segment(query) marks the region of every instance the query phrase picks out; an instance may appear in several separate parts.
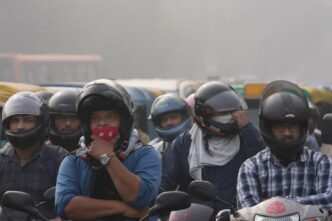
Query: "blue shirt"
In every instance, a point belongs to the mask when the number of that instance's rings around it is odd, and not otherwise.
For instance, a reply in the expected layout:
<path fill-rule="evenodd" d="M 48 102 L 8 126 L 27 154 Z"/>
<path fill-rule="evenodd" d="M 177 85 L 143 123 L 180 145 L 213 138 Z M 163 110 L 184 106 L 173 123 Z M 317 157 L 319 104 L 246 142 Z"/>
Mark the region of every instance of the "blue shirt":
<path fill-rule="evenodd" d="M 238 193 L 238 202 L 239 208 L 253 206 L 261 202 L 262 200 L 276 196 L 280 196 L 292 199 L 297 202 L 303 204 L 317 205 L 327 209 L 332 209 L 332 173 L 331 162 L 328 157 L 320 153 L 311 150 L 305 149 L 300 157 L 297 161 L 291 163 L 286 167 L 281 164 L 268 148 L 266 148 L 255 156 L 245 161 L 241 167 L 239 172 L 237 189 Z"/>
<path fill-rule="evenodd" d="M 82 196 L 90 196 L 91 192 L 91 182 L 92 170 L 90 164 L 85 160 L 73 155 L 67 155 L 60 166 L 57 182 L 55 203 L 56 213 L 63 218 L 67 218 L 64 210 L 72 198 L 79 195 Z M 150 205 L 157 195 L 159 186 L 160 185 L 161 169 L 160 161 L 157 150 L 150 146 L 143 146 L 134 152 L 130 153 L 122 163 L 132 172 L 141 178 L 141 182 L 137 200 L 131 203 L 130 206 L 139 209 L 144 208 Z M 129 218 L 125 220 L 130 220 Z"/>

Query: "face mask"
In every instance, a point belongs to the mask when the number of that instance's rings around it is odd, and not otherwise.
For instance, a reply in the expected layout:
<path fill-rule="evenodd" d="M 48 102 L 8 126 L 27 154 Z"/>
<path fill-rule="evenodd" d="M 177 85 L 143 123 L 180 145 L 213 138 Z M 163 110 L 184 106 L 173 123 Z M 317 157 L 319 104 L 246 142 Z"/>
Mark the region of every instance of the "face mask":
<path fill-rule="evenodd" d="M 211 117 L 212 120 L 216 122 L 224 124 L 228 123 L 232 123 L 234 122 L 232 116 L 232 114 L 227 114 L 229 115 L 223 115 Z"/>
<path fill-rule="evenodd" d="M 91 132 L 95 135 L 106 141 L 110 141 L 117 137 L 119 133 L 118 128 L 119 127 L 104 127 L 100 128 L 98 127 Z"/>

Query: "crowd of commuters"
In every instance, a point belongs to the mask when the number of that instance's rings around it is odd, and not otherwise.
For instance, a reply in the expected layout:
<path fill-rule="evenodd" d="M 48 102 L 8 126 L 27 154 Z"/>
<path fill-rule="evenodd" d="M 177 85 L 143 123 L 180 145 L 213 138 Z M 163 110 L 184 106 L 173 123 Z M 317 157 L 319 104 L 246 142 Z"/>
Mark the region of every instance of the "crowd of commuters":
<path fill-rule="evenodd" d="M 259 109 L 259 128 L 255 127 L 249 117 L 247 103 L 231 86 L 219 81 L 212 81 L 202 84 L 188 100 L 173 94 L 165 94 L 156 98 L 152 104 L 150 117 L 158 137 L 148 143 L 143 143 L 135 123 L 135 108 L 131 97 L 123 86 L 111 80 L 101 79 L 87 83 L 79 92 L 72 90 L 61 90 L 55 93 L 41 94 L 30 92 L 20 92 L 10 97 L 3 106 L 2 115 L 2 134 L 7 142 L 0 150 L 0 198 L 7 191 L 14 190 L 29 193 L 35 202 L 41 202 L 45 191 L 56 185 L 55 202 L 43 205 L 40 210 L 48 219 L 67 220 L 95 220 L 99 221 L 116 220 L 137 220 L 146 215 L 158 195 L 163 192 L 175 190 L 187 192 L 190 182 L 194 180 L 204 180 L 212 183 L 219 198 L 236 208 L 251 207 L 273 196 L 281 196 L 303 204 L 317 205 L 328 210 L 332 211 L 332 133 L 332 113 L 321 117 L 316 106 L 306 98 L 302 91 L 296 84 L 286 81 L 275 81 L 268 84 L 262 93 Z M 0 220 L 27 220 L 27 214 L 2 206 Z M 193 197 L 192 202 L 207 204 L 215 210 L 228 209 L 229 205 L 210 202 L 203 202 Z M 323 118 L 321 131 L 316 130 L 318 118 Z"/>

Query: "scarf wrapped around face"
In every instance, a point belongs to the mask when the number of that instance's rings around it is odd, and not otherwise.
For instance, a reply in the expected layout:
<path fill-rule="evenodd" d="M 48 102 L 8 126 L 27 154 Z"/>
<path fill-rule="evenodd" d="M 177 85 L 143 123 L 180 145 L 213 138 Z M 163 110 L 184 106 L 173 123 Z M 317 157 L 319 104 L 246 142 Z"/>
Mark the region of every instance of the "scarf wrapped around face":
<path fill-rule="evenodd" d="M 205 166 L 221 166 L 225 165 L 234 158 L 240 149 L 240 139 L 239 134 L 231 138 L 213 137 L 208 138 L 208 151 L 205 147 L 204 135 L 201 129 L 195 124 L 194 124 L 190 132 L 192 140 L 191 145 L 189 152 L 188 158 L 189 166 L 189 172 L 191 176 L 195 179 L 202 180 L 202 168 Z"/>

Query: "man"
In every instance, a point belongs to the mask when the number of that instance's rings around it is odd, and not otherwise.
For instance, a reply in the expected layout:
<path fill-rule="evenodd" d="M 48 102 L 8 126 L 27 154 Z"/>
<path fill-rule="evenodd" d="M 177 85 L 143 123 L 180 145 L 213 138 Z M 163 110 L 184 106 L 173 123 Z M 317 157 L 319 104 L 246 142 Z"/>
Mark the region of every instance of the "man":
<path fill-rule="evenodd" d="M 50 110 L 50 119 L 51 121 L 49 137 L 49 141 L 53 144 L 61 146 L 70 152 L 78 148 L 79 146 L 79 140 L 82 135 L 82 130 L 80 121 L 77 116 L 76 111 L 76 102 L 80 93 L 77 91 L 67 89 L 56 92 L 49 100 L 48 103 Z"/>
<path fill-rule="evenodd" d="M 212 81 L 204 84 L 196 91 L 195 96 L 194 117 L 195 123 L 190 130 L 185 132 L 176 139 L 173 144 L 174 163 L 174 168 L 169 168 L 167 177 L 163 177 L 161 187 L 165 191 L 177 189 L 184 191 L 188 191 L 189 183 L 195 179 L 206 180 L 213 183 L 217 191 L 218 196 L 229 203 L 234 203 L 236 194 L 236 181 L 238 170 L 242 162 L 259 152 L 265 146 L 260 137 L 259 133 L 249 121 L 245 102 L 231 87 L 221 82 Z M 217 211 L 228 207 L 229 206 L 215 203 L 212 207 Z"/>
<path fill-rule="evenodd" d="M 55 186 L 57 172 L 61 161 L 66 153 L 61 147 L 44 144 L 49 126 L 49 114 L 47 106 L 44 100 L 40 97 L 31 92 L 19 92 L 8 99 L 3 108 L 2 117 L 2 122 L 5 135 L 8 142 L 0 151 L 0 198 L 7 191 L 13 190 L 26 192 L 30 194 L 35 202 L 39 202 L 43 201 L 43 193 L 51 187 Z M 0 216 L 0 221 L 13 220 L 27 220 L 27 215 L 23 213 L 3 207 L 3 210 Z M 55 218 L 51 204 L 41 208 L 41 212 L 48 218 Z"/>
<path fill-rule="evenodd" d="M 280 196 L 288 198 L 302 204 L 306 204 L 317 205 L 323 208 L 332 209 L 332 174 L 331 161 L 325 156 L 318 152 L 304 148 L 308 129 L 309 107 L 301 89 L 296 85 L 286 81 L 276 81 L 269 84 L 264 90 L 260 105 L 259 117 L 260 121 L 260 130 L 264 140 L 268 147 L 253 157 L 244 162 L 240 169 L 238 179 L 238 202 L 239 208 L 253 206 L 266 199 L 276 196 Z"/>
<path fill-rule="evenodd" d="M 191 127 L 192 123 L 191 115 L 191 111 L 185 100 L 176 95 L 169 94 L 165 94 L 160 96 L 155 99 L 152 105 L 150 118 L 154 125 L 156 131 L 159 137 L 150 142 L 150 145 L 153 145 L 159 152 L 164 153 L 168 147 L 171 142 L 180 134 Z"/>
<path fill-rule="evenodd" d="M 101 79 L 89 83 L 85 85 L 77 101 L 77 110 L 78 116 L 81 121 L 85 140 L 80 149 L 66 157 L 61 165 L 57 181 L 56 198 L 56 210 L 58 215 L 65 219 L 80 220 L 126 220 L 137 219 L 145 215 L 147 208 L 156 197 L 160 181 L 160 162 L 157 151 L 153 147 L 145 145 L 139 142 L 137 132 L 133 127 L 134 122 L 132 101 L 128 93 L 122 86 L 111 80 Z"/>
<path fill-rule="evenodd" d="M 162 164 L 162 177 L 165 177 L 164 180 L 168 177 L 168 172 L 174 165 L 174 159 L 171 144 L 174 139 L 184 131 L 189 129 L 192 125 L 191 109 L 187 104 L 185 100 L 176 95 L 167 94 L 159 96 L 155 99 L 152 105 L 151 109 L 151 113 L 150 117 L 153 122 L 156 131 L 159 137 L 149 143 L 153 146 L 160 152 Z M 163 192 L 163 189 L 160 189 L 159 192 Z"/>

